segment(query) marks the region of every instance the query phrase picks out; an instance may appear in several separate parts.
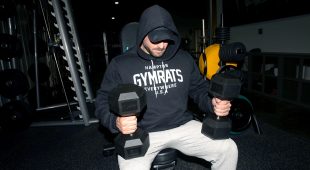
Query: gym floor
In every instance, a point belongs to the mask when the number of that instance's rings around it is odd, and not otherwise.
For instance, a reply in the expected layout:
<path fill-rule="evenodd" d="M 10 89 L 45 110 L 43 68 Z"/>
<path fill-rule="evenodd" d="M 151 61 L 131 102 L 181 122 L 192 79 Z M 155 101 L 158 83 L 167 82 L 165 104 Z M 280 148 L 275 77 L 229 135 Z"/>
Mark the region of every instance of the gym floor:
<path fill-rule="evenodd" d="M 97 170 L 101 169 L 118 170 L 116 155 L 104 157 L 102 153 L 104 145 L 108 143 L 108 141 L 102 132 L 98 124 L 92 124 L 86 127 L 82 125 L 64 126 L 30 127 L 22 131 L 15 133 L 10 133 L 0 132 L 0 170 L 19 170 L 23 169 L 40 170 L 44 169 L 49 170 L 61 169 L 72 170 Z M 242 133 L 231 137 L 237 142 L 239 150 L 239 160 L 237 170 L 263 170 L 286 169 L 306 170 L 310 169 L 310 137 L 309 128 L 307 123 L 310 117 L 309 110 L 286 103 L 273 100 L 257 95 L 252 95 L 248 97 L 252 101 L 259 124 L 263 133 L 259 136 L 251 127 Z M 176 170 L 198 170 L 209 169 L 209 164 L 201 160 L 185 156 L 180 154 L 177 161 Z"/>
<path fill-rule="evenodd" d="M 285 131 L 296 135 L 305 138 L 310 139 L 310 129 L 308 123 L 310 119 L 310 108 L 306 108 L 299 106 L 293 105 L 289 103 L 281 101 L 277 101 L 277 100 L 259 96 L 259 95 L 252 94 L 248 96 L 250 100 L 253 104 L 256 116 L 263 122 L 267 123 Z"/>

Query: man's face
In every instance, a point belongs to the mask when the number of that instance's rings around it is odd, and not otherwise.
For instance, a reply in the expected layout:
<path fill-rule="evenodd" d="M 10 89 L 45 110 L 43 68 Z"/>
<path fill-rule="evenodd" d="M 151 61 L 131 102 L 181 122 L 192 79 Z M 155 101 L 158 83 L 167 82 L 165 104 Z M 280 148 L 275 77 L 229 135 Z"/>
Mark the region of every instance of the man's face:
<path fill-rule="evenodd" d="M 166 41 L 161 41 L 156 43 L 152 43 L 149 39 L 148 36 L 146 36 L 143 41 L 142 46 L 141 44 L 141 49 L 148 54 L 149 54 L 155 57 L 161 57 L 164 53 L 168 45 L 168 42 Z"/>

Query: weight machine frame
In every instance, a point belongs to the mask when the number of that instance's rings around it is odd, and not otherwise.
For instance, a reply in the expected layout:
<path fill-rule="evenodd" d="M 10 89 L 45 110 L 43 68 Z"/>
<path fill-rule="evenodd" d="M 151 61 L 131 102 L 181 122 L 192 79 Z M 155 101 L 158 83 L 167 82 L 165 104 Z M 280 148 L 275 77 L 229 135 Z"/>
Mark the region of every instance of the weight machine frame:
<path fill-rule="evenodd" d="M 70 113 L 71 120 L 67 121 L 65 120 L 53 121 L 37 122 L 33 122 L 31 126 L 44 126 L 67 125 L 79 125 L 83 124 L 88 127 L 92 123 L 96 123 L 100 121 L 97 118 L 91 119 L 89 115 L 89 110 L 87 106 L 87 102 L 92 103 L 94 102 L 94 96 L 90 84 L 84 60 L 84 56 L 82 55 L 80 41 L 77 33 L 69 0 L 49 0 L 49 4 L 52 5 L 53 10 L 52 13 L 56 20 L 56 24 L 55 22 L 54 25 L 59 31 L 61 43 L 60 48 L 64 51 L 65 55 L 63 58 L 67 63 L 68 65 L 67 69 L 70 73 L 70 77 L 67 78 L 72 81 L 73 85 L 74 86 L 70 88 L 75 92 L 76 96 L 74 98 L 75 102 L 69 103 L 60 72 L 57 60 L 55 53 L 52 49 L 54 59 L 56 63 L 58 73 L 59 73 L 61 83 L 65 96 L 67 104 L 61 104 L 44 107 L 40 107 L 40 96 L 38 87 L 38 80 L 37 57 L 37 53 L 36 40 L 34 46 L 36 65 L 35 74 L 36 72 L 36 81 L 37 111 L 47 110 L 60 107 L 68 106 Z M 77 105 L 76 107 L 82 114 L 78 116 L 83 120 L 75 120 L 72 114 L 71 109 L 71 105 Z M 34 38 L 36 39 L 36 31 L 35 10 L 34 13 Z M 49 39 L 51 39 L 50 31 L 49 33 L 48 31 Z M 41 0 L 39 1 L 43 9 Z M 45 23 L 47 28 L 47 22 Z"/>

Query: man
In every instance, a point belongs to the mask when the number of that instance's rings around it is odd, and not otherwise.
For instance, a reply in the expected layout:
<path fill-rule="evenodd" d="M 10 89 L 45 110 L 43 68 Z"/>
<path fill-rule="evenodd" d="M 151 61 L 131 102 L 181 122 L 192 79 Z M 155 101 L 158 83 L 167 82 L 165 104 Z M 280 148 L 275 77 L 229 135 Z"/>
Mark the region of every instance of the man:
<path fill-rule="evenodd" d="M 179 49 L 181 38 L 171 16 L 168 11 L 157 5 L 148 8 L 143 12 L 139 21 L 139 27 L 136 46 L 128 52 L 114 58 L 110 63 L 106 71 L 100 88 L 97 92 L 96 105 L 96 115 L 104 126 L 110 129 L 111 133 L 118 133 L 129 134 L 134 133 L 138 126 L 145 131 L 149 132 L 150 146 L 145 156 L 125 160 L 120 156 L 118 156 L 118 162 L 121 170 L 149 170 L 153 160 L 158 153 L 165 148 L 174 148 L 187 155 L 198 157 L 206 160 L 212 163 L 212 169 L 221 169 L 223 170 L 236 169 L 238 157 L 238 152 L 237 147 L 233 140 L 229 139 L 225 140 L 212 140 L 201 133 L 202 123 L 193 119 L 193 115 L 187 109 L 188 96 L 192 98 L 199 106 L 201 110 L 208 112 L 213 112 L 219 116 L 224 116 L 228 115 L 231 105 L 229 101 L 221 100 L 217 98 L 210 98 L 207 90 L 209 85 L 207 81 L 203 79 L 193 58 L 189 53 Z M 144 88 L 147 94 L 147 108 L 140 121 L 137 121 L 137 116 L 119 117 L 109 111 L 108 100 L 108 95 L 109 91 L 118 85 L 118 84 L 129 83 L 138 85 Z"/>

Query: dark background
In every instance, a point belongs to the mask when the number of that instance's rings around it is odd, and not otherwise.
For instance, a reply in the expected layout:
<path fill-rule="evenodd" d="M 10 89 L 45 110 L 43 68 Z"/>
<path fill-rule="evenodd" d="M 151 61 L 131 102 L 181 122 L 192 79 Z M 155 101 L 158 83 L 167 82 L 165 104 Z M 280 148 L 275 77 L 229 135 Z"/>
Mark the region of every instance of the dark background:
<path fill-rule="evenodd" d="M 83 1 L 79 0 L 71 1 L 78 27 L 83 35 L 88 35 L 97 32 L 107 32 L 118 33 L 122 26 L 129 22 L 138 21 L 140 15 L 144 9 L 154 4 L 158 4 L 167 9 L 174 17 L 200 19 L 208 19 L 209 13 L 209 0 L 172 1 L 164 0 L 119 0 L 119 5 L 115 5 L 113 0 L 98 1 L 94 0 Z M 310 9 L 307 0 L 223 0 L 223 9 L 225 24 L 227 26 L 234 26 L 270 20 L 294 16 L 308 14 L 310 13 Z M 116 20 L 111 20 L 112 15 L 116 17 Z M 216 1 L 212 0 L 213 6 L 215 6 Z M 214 12 L 217 8 L 213 8 Z"/>

